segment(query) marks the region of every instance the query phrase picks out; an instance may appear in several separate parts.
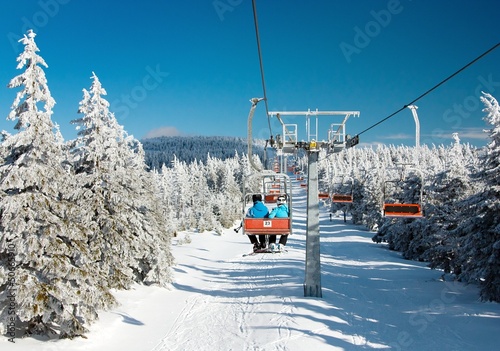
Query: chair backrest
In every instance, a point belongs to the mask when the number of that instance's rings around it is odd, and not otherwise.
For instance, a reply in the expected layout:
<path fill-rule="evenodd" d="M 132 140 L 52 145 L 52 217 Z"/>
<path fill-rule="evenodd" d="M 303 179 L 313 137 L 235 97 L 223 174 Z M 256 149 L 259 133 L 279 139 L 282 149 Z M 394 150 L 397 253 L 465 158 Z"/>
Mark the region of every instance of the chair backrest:
<path fill-rule="evenodd" d="M 271 219 L 267 218 L 244 218 L 244 230 L 245 234 L 251 234 L 255 235 L 262 234 L 289 234 L 291 231 L 291 218 L 275 218 Z"/>
<path fill-rule="evenodd" d="M 422 213 L 420 204 L 401 204 L 387 203 L 383 205 L 384 217 L 409 217 L 413 218 L 418 217 L 423 217 L 423 213 Z"/>

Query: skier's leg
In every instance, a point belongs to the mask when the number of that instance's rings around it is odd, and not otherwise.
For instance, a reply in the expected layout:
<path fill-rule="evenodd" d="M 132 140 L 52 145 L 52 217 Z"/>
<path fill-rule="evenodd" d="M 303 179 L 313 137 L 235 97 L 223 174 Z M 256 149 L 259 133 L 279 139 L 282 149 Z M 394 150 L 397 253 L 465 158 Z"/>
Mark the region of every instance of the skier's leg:
<path fill-rule="evenodd" d="M 261 248 L 265 248 L 267 247 L 266 242 L 266 235 L 259 235 L 260 246 Z"/>
<path fill-rule="evenodd" d="M 281 235 L 279 242 L 280 244 L 284 246 L 284 244 L 285 246 L 287 241 L 288 235 L 289 234 L 283 234 L 285 235 Z"/>
<path fill-rule="evenodd" d="M 253 245 L 253 250 L 254 252 L 260 249 L 260 245 L 257 239 L 256 235 L 248 235 L 250 241 Z"/>

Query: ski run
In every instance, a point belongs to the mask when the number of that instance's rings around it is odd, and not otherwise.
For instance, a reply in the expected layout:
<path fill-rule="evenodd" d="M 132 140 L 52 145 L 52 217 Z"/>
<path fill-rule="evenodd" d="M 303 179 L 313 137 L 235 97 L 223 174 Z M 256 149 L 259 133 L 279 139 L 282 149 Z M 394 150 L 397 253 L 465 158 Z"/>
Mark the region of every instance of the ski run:
<path fill-rule="evenodd" d="M 229 229 L 218 235 L 212 232 L 197 233 L 181 232 L 173 241 L 172 251 L 176 259 L 173 289 L 136 285 L 130 290 L 113 291 L 121 306 L 100 314 L 99 320 L 91 326 L 86 338 L 76 338 L 72 340 L 49 340 L 39 337 L 17 339 L 15 344 L 1 338 L 1 350 L 74 351 L 92 350 L 113 351 L 132 350 L 136 351 L 233 350 L 237 351 L 370 350 L 495 350 L 500 342 L 500 304 L 479 302 L 477 287 L 456 282 L 440 271 L 427 268 L 425 263 L 404 260 L 398 252 L 388 250 L 386 244 L 376 244 L 371 239 L 374 233 L 344 221 L 342 216 L 334 216 L 330 222 L 327 206 L 320 207 L 322 298 L 303 297 L 306 234 L 306 192 L 294 183 L 294 234 L 288 239 L 287 252 L 242 256 L 252 250 L 248 238 Z"/>

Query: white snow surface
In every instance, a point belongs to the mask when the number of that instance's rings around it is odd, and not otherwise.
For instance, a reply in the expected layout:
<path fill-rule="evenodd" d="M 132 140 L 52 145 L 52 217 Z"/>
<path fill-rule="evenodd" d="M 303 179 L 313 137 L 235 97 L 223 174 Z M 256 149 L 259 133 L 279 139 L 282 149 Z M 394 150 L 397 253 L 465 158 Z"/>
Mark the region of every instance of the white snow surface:
<path fill-rule="evenodd" d="M 91 326 L 86 338 L 70 340 L 49 340 L 41 338 L 17 338 L 15 344 L 2 337 L 0 341 L 0 350 L 75 351 L 85 350 L 120 351 L 128 350 L 141 351 L 213 351 L 228 350 L 243 351 L 364 350 L 379 349 L 402 350 L 497 350 L 500 343 L 500 304 L 479 302 L 477 287 L 456 282 L 441 272 L 427 268 L 425 263 L 404 260 L 398 253 L 388 250 L 385 244 L 374 244 L 371 239 L 374 233 L 343 221 L 343 217 L 335 216 L 330 223 L 327 208 L 323 206 L 320 212 L 322 298 L 304 297 L 306 229 L 306 191 L 296 187 L 294 195 L 294 234 L 290 236 L 285 253 L 242 256 L 252 250 L 248 238 L 229 229 L 221 235 L 213 233 L 181 233 L 173 241 L 172 251 L 178 264 L 173 268 L 175 282 L 172 290 L 136 285 L 132 290 L 114 292 L 121 305 L 113 310 L 100 313 L 100 319 Z M 192 239 L 191 243 L 182 243 L 187 235 Z"/>

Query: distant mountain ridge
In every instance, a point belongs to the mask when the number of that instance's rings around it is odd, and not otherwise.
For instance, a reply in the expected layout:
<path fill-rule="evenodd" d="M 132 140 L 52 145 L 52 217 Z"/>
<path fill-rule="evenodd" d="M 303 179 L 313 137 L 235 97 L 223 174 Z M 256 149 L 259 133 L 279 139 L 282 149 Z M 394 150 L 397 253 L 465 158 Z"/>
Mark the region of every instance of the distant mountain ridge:
<path fill-rule="evenodd" d="M 240 156 L 248 152 L 247 138 L 214 136 L 164 136 L 162 137 L 150 138 L 141 140 L 144 150 L 146 163 L 150 169 L 160 169 L 164 163 L 169 168 L 175 156 L 178 160 L 188 163 L 196 161 L 206 162 L 208 156 L 224 160 L 233 157 L 237 154 Z M 259 140 L 254 140 L 253 153 L 258 155 L 263 159 L 265 141 Z"/>

